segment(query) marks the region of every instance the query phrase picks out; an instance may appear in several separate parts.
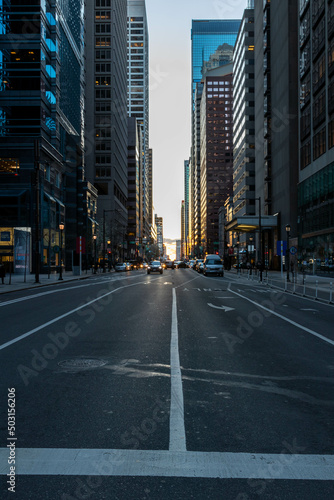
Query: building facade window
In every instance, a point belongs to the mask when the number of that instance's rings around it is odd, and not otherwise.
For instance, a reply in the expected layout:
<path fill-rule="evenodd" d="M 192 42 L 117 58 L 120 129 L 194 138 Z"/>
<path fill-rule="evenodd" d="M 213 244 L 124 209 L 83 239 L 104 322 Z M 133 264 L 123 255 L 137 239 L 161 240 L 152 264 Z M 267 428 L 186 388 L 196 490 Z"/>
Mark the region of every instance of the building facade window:
<path fill-rule="evenodd" d="M 309 141 L 303 145 L 301 149 L 301 170 L 302 170 L 311 163 L 311 142 Z"/>
<path fill-rule="evenodd" d="M 326 152 L 326 127 L 324 127 L 314 136 L 313 141 L 313 160 L 315 160 L 318 158 Z"/>
<path fill-rule="evenodd" d="M 328 126 L 328 147 L 329 149 L 333 147 L 334 145 L 334 118 L 333 118 L 329 121 Z"/>

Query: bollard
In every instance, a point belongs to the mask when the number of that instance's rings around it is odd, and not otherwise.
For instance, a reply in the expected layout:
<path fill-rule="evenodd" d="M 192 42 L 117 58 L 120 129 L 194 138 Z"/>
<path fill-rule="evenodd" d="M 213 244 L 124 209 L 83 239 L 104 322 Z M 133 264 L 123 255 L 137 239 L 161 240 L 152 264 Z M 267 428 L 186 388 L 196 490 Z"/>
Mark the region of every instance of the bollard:
<path fill-rule="evenodd" d="M 287 278 L 286 276 L 285 283 L 285 291 L 287 291 Z"/>
<path fill-rule="evenodd" d="M 295 294 L 296 288 L 296 282 L 294 279 L 293 293 L 294 294 Z"/>
<path fill-rule="evenodd" d="M 332 303 L 332 291 L 333 293 L 332 287 L 333 283 L 331 281 L 330 284 L 330 298 L 329 303 Z"/>
<path fill-rule="evenodd" d="M 305 298 L 306 294 L 306 286 L 304 281 L 303 286 L 303 295 Z"/>

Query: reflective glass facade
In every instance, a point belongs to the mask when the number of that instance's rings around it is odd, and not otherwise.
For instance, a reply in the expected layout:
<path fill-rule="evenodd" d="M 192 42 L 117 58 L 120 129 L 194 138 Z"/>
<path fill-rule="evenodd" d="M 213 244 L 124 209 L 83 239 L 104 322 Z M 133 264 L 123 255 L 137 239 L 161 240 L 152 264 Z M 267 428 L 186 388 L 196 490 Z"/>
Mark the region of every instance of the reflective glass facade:
<path fill-rule="evenodd" d="M 299 262 L 303 262 L 304 268 L 320 271 L 334 271 L 334 21 L 334 1 L 300 0 L 299 5 L 299 40 L 300 54 L 299 115 L 300 151 L 298 197 L 298 206 Z"/>
<path fill-rule="evenodd" d="M 240 26 L 241 20 L 193 20 L 191 33 L 192 47 L 192 134 L 191 174 L 190 183 L 192 187 L 190 205 L 194 208 L 191 212 L 191 242 L 192 252 L 195 256 L 200 254 L 201 240 L 201 217 L 200 192 L 200 103 L 203 86 L 201 83 L 202 77 L 202 68 L 205 62 L 209 62 L 210 58 L 217 50 L 221 45 L 225 44 L 234 47 Z"/>
<path fill-rule="evenodd" d="M 59 244 L 59 220 L 65 221 L 66 249 L 74 248 L 77 231 L 83 231 L 82 211 L 78 207 L 81 202 L 83 174 L 82 154 L 84 147 L 84 0 L 1 0 L 0 8 L 0 193 L 10 193 L 9 197 L 0 196 L 0 210 L 4 215 L 3 221 L 9 226 L 19 225 L 35 229 L 36 197 L 36 159 L 39 158 L 40 227 L 41 243 L 40 247 L 41 269 L 59 264 L 59 254 L 52 249 Z M 36 236 L 33 230 L 33 241 Z"/>
<path fill-rule="evenodd" d="M 208 61 L 210 57 L 217 49 L 221 45 L 225 43 L 234 46 L 236 41 L 240 25 L 241 20 L 192 20 L 192 27 L 191 37 L 192 41 L 192 87 L 193 103 L 196 87 L 196 83 L 200 82 L 202 78 L 202 68 L 204 61 Z"/>

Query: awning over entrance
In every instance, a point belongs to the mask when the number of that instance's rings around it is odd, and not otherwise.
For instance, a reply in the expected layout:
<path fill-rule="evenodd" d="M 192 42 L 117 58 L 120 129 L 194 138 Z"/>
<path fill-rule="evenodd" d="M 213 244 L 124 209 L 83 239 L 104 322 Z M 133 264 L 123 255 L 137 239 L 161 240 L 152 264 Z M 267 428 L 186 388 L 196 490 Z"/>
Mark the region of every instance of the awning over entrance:
<path fill-rule="evenodd" d="M 45 197 L 49 200 L 54 203 L 56 203 L 56 201 L 54 197 L 49 194 L 45 192 L 44 193 Z"/>
<path fill-rule="evenodd" d="M 236 218 L 229 222 L 225 226 L 225 231 L 246 232 L 253 232 L 259 229 L 259 216 L 242 216 Z M 272 216 L 262 215 L 261 218 L 261 226 L 262 230 L 271 229 L 277 227 L 277 216 Z"/>

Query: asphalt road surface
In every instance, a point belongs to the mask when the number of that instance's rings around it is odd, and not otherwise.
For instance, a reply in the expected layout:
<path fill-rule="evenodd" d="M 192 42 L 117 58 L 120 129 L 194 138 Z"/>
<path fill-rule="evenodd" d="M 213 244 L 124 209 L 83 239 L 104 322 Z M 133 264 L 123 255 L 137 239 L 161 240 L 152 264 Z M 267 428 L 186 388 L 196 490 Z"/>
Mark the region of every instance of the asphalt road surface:
<path fill-rule="evenodd" d="M 106 499 L 111 500 L 202 499 L 229 500 L 269 499 L 334 499 L 334 307 L 292 295 L 235 277 L 204 277 L 189 269 L 177 269 L 149 275 L 142 271 L 94 276 L 84 282 L 63 283 L 43 288 L 0 295 L 0 354 L 1 376 L 0 409 L 0 447 L 1 499 L 40 500 Z"/>

